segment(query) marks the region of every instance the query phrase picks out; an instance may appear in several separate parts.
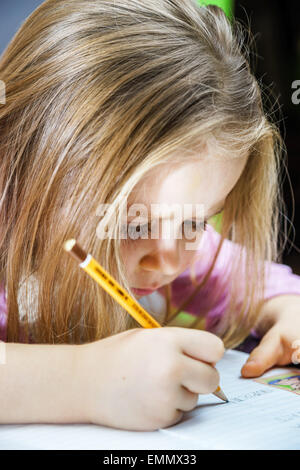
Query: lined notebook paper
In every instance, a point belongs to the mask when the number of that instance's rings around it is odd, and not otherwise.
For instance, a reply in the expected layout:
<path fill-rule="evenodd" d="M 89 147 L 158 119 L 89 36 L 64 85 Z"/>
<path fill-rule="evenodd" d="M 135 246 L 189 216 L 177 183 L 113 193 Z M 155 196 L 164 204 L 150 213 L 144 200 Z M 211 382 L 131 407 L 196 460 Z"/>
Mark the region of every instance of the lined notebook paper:
<path fill-rule="evenodd" d="M 245 353 L 234 351 L 227 351 L 224 357 L 217 366 L 221 376 L 221 386 L 229 400 L 229 403 L 219 403 L 214 395 L 199 396 L 198 405 L 192 412 L 186 413 L 181 423 L 161 431 L 173 435 L 174 439 L 180 438 L 198 440 L 200 445 L 208 449 L 300 449 L 300 396 L 293 393 L 256 382 L 252 379 L 246 379 L 239 377 L 241 368 L 247 357 Z M 274 368 L 267 372 L 264 377 L 282 374 L 294 370 L 296 367 Z"/>
<path fill-rule="evenodd" d="M 200 395 L 197 406 L 193 411 L 185 413 L 181 422 L 173 426 L 153 432 L 135 432 L 112 429 L 103 426 L 89 425 L 0 425 L 0 449 L 94 449 L 99 450 L 134 449 L 192 449 L 300 449 L 300 395 L 240 377 L 240 370 L 248 355 L 242 352 L 228 350 L 217 365 L 221 378 L 221 386 L 230 401 L 226 404 L 213 395 Z M 274 368 L 263 376 L 277 375 L 291 371 L 291 368 Z"/>

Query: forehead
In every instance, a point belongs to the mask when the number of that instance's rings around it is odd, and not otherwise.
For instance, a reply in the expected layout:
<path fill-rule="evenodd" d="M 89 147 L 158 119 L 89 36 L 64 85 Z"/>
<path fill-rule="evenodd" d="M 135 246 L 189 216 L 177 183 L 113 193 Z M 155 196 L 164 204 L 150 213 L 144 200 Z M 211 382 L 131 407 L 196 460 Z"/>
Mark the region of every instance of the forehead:
<path fill-rule="evenodd" d="M 128 205 L 135 203 L 146 205 L 148 207 L 152 204 L 180 204 L 203 204 L 205 213 L 222 202 L 235 185 L 241 174 L 248 157 L 236 157 L 224 160 L 212 157 L 190 162 L 182 162 L 174 164 L 166 163 L 152 169 L 147 174 L 141 181 L 132 191 L 128 199 Z"/>

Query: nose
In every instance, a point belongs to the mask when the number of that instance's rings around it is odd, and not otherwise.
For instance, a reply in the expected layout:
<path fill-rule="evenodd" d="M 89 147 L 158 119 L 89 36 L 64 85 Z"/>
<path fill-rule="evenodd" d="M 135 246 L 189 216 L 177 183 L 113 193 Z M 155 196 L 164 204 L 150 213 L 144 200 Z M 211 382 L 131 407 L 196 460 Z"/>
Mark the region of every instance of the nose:
<path fill-rule="evenodd" d="M 179 248 L 176 240 L 173 239 L 167 240 L 158 239 L 155 244 L 152 251 L 143 256 L 140 261 L 140 265 L 144 270 L 149 271 L 156 271 L 161 273 L 165 275 L 172 276 L 180 271 L 180 258 Z"/>

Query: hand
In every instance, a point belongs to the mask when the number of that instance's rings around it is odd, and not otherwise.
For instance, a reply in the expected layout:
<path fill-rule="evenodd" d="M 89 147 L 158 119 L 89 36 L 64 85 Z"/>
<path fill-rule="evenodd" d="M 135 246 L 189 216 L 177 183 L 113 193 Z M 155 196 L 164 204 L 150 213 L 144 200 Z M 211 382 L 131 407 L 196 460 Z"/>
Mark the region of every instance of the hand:
<path fill-rule="evenodd" d="M 261 313 L 261 320 L 257 329 L 258 332 L 265 333 L 259 345 L 253 350 L 241 371 L 243 377 L 256 377 L 262 375 L 265 371 L 274 366 L 283 366 L 291 363 L 293 354 L 297 354 L 299 359 L 299 353 L 292 346 L 296 344 L 300 347 L 300 295 L 283 295 L 271 299 L 265 303 Z"/>
<path fill-rule="evenodd" d="M 190 411 L 196 406 L 199 394 L 213 393 L 219 385 L 219 375 L 213 364 L 223 357 L 224 349 L 223 342 L 212 333 L 179 327 L 163 327 L 161 328 L 145 329 L 139 328 L 126 331 L 101 340 L 81 346 L 82 350 L 79 368 L 81 381 L 84 385 L 82 400 L 87 422 L 123 429 L 139 431 L 152 431 L 177 423 L 181 418 L 184 411 Z"/>

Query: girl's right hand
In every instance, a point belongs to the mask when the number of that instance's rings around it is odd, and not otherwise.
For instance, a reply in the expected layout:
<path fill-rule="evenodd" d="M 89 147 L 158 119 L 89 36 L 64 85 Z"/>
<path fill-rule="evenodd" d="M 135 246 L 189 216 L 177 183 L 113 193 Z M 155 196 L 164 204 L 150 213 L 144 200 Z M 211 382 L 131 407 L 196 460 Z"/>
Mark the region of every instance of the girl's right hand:
<path fill-rule="evenodd" d="M 143 431 L 151 431 L 170 426 L 180 421 L 184 411 L 190 411 L 196 406 L 199 394 L 207 394 L 215 391 L 219 383 L 219 375 L 214 365 L 224 354 L 223 341 L 211 333 L 192 329 L 176 327 L 163 327 L 161 328 L 146 329 L 138 328 L 129 330 L 98 341 L 80 346 L 80 378 L 83 385 L 84 415 L 88 422 L 126 430 Z"/>

